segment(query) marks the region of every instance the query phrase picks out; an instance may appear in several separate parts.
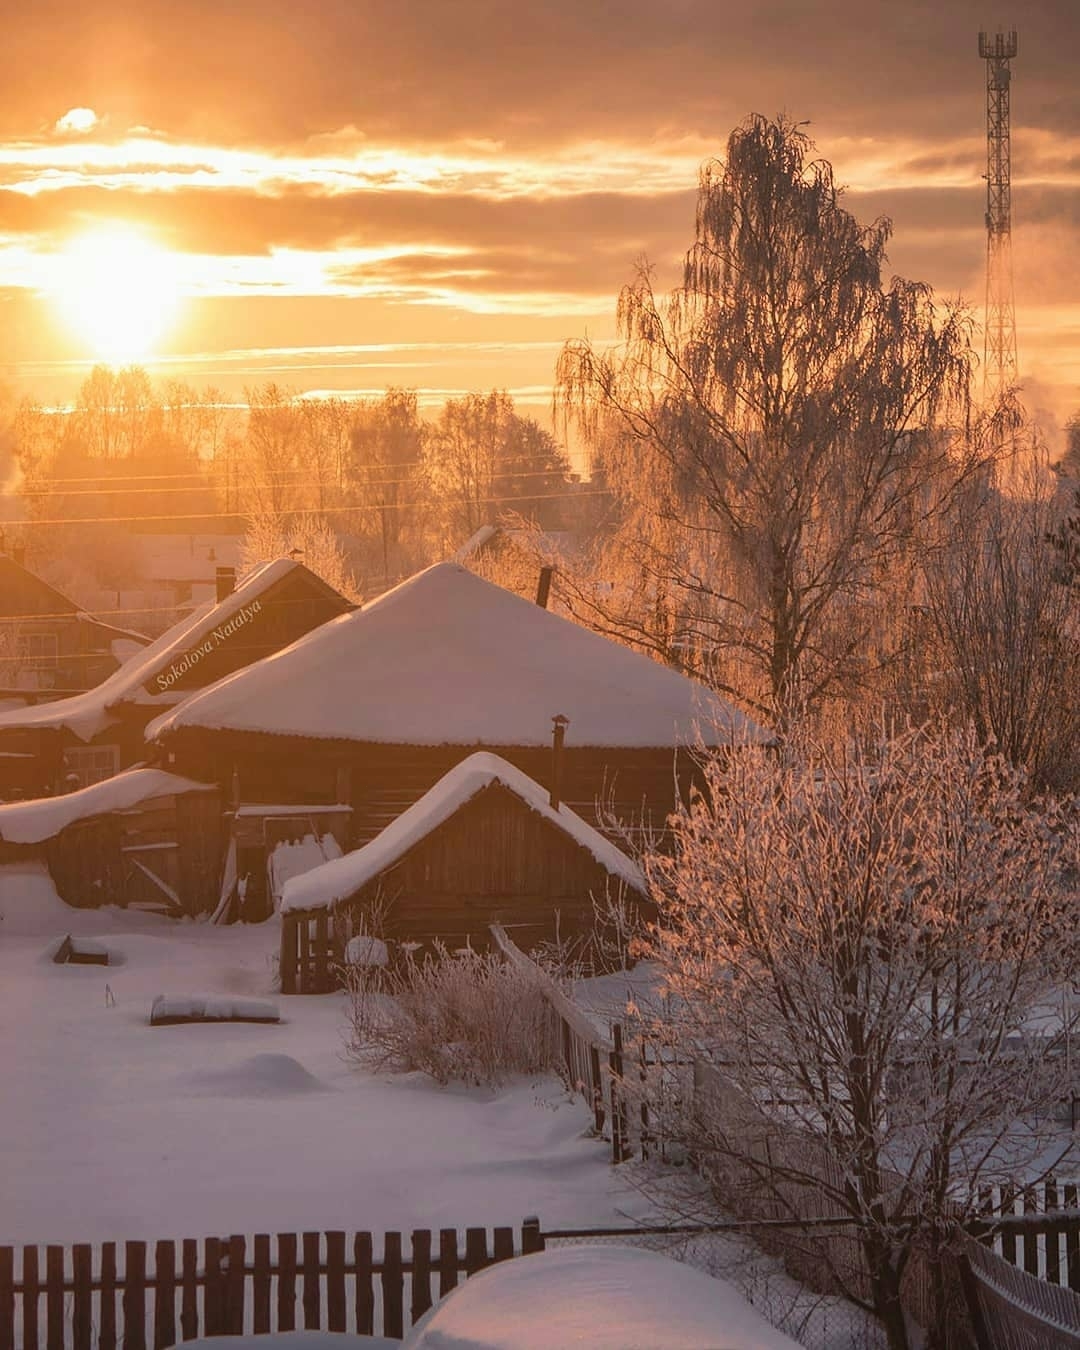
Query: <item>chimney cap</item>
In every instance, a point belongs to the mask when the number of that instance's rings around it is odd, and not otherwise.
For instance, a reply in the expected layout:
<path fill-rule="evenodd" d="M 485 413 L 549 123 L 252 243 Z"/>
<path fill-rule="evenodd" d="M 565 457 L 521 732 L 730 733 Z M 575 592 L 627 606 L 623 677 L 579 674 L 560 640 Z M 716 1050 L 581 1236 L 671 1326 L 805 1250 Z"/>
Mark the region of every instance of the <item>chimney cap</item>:
<path fill-rule="evenodd" d="M 553 725 L 557 727 L 567 727 L 570 723 L 570 719 L 561 713 L 553 716 L 552 719 Z"/>

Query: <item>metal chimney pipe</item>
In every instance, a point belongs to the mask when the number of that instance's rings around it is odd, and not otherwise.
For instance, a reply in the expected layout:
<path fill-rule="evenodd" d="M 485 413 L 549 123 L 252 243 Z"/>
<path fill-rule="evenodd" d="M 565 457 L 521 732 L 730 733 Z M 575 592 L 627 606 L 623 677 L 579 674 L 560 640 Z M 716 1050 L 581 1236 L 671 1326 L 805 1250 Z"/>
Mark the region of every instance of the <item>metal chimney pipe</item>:
<path fill-rule="evenodd" d="M 219 566 L 216 570 L 216 599 L 218 604 L 235 591 L 236 577 L 236 568 Z"/>
<path fill-rule="evenodd" d="M 543 609 L 547 608 L 551 585 L 553 570 L 552 566 L 546 565 L 540 569 L 536 599 L 536 604 Z"/>
<path fill-rule="evenodd" d="M 553 726 L 553 737 L 551 783 L 549 798 L 549 803 L 554 810 L 558 810 L 561 803 L 563 760 L 563 748 L 566 728 L 569 724 L 569 719 L 560 713 L 552 718 Z"/>

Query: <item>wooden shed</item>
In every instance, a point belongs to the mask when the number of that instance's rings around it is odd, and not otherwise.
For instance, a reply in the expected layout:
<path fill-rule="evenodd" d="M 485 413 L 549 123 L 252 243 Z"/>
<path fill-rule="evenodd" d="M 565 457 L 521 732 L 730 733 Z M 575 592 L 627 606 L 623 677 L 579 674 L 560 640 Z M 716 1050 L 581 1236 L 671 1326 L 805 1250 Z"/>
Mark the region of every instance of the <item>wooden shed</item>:
<path fill-rule="evenodd" d="M 613 905 L 639 912 L 648 908 L 646 880 L 637 865 L 577 814 L 508 762 L 488 752 L 467 757 L 364 847 L 286 882 L 282 901 L 281 992 L 323 992 L 335 985 L 333 967 L 352 931 L 370 932 L 377 914 L 378 936 L 391 943 L 487 950 L 490 925 L 497 921 L 523 950 L 556 940 L 584 944 L 596 933 L 597 909 Z"/>
<path fill-rule="evenodd" d="M 131 769 L 109 780 L 61 796 L 0 805 L 0 861 L 39 858 L 46 863 L 59 896 L 72 906 L 89 907 L 111 904 L 151 909 L 179 916 L 211 912 L 218 896 L 223 834 L 222 802 L 216 785 L 195 782 L 155 769 Z"/>
<path fill-rule="evenodd" d="M 694 749 L 768 741 L 770 735 L 732 704 L 677 672 L 450 563 L 427 569 L 356 612 L 324 625 L 283 652 L 203 690 L 146 728 L 168 767 L 182 773 L 228 785 L 236 773 L 242 802 L 348 803 L 353 809 L 353 844 L 368 842 L 473 751 L 495 753 L 540 783 L 550 779 L 553 716 L 567 718 L 561 796 L 582 818 L 599 825 L 598 803 L 625 820 L 661 826 L 694 775 Z"/>

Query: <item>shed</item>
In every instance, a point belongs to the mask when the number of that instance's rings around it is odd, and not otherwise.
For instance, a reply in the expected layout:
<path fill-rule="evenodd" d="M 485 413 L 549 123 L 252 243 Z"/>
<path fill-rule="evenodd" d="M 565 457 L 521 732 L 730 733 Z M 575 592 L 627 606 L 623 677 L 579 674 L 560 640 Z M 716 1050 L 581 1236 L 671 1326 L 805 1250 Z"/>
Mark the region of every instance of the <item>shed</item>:
<path fill-rule="evenodd" d="M 176 914 L 195 914 L 212 909 L 217 897 L 222 841 L 221 797 L 216 785 L 196 782 L 156 769 L 136 768 L 86 788 L 56 797 L 0 805 L 0 862 L 35 857 L 45 860 L 59 896 L 69 904 L 81 907 L 113 904 L 149 907 Z"/>
<path fill-rule="evenodd" d="M 639 866 L 565 804 L 553 805 L 548 792 L 513 765 L 494 754 L 479 752 L 464 759 L 366 846 L 287 881 L 282 895 L 281 992 L 321 992 L 332 986 L 331 969 L 352 929 L 377 910 L 383 917 L 381 936 L 392 941 L 484 950 L 489 946 L 489 925 L 498 921 L 525 950 L 555 939 L 585 941 L 595 932 L 595 902 L 647 908 L 647 884 Z"/>
<path fill-rule="evenodd" d="M 176 771 L 228 785 L 236 769 L 243 803 L 289 800 L 352 805 L 354 844 L 368 842 L 471 752 L 492 751 L 541 783 L 550 777 L 552 717 L 567 718 L 561 796 L 585 819 L 598 824 L 597 802 L 602 801 L 628 822 L 644 815 L 648 823 L 662 824 L 693 774 L 693 749 L 767 742 L 769 734 L 727 700 L 664 665 L 531 603 L 453 563 L 436 564 L 349 615 L 324 625 L 276 656 L 220 681 L 149 724 L 147 732 Z"/>

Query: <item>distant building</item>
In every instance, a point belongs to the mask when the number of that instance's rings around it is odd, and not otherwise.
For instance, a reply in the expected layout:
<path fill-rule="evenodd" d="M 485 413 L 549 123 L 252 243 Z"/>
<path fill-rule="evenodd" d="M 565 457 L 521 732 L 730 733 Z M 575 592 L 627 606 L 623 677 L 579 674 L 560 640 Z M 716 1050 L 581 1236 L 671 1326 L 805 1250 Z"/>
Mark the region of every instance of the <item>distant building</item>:
<path fill-rule="evenodd" d="M 57 698 L 68 692 L 88 689 L 112 675 L 122 663 L 150 642 L 143 634 L 111 625 L 83 611 L 75 602 L 24 566 L 20 549 L 11 554 L 0 552 L 0 696 L 31 702 Z"/>
<path fill-rule="evenodd" d="M 208 685 L 284 648 L 325 621 L 348 613 L 354 606 L 303 565 L 288 558 L 258 566 L 236 589 L 232 568 L 219 569 L 217 596 L 177 624 L 90 690 L 38 707 L 26 707 L 0 712 L 0 797 L 44 797 L 104 780 L 145 758 L 144 729 L 148 721 Z"/>

